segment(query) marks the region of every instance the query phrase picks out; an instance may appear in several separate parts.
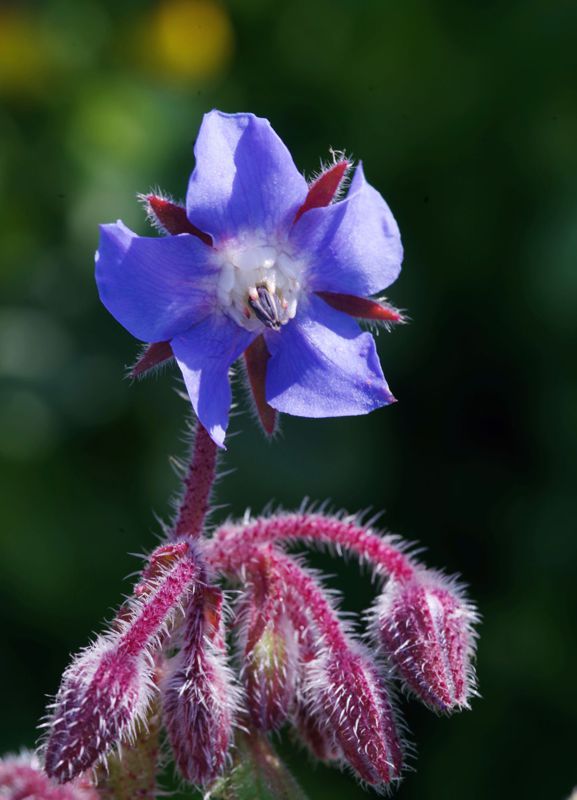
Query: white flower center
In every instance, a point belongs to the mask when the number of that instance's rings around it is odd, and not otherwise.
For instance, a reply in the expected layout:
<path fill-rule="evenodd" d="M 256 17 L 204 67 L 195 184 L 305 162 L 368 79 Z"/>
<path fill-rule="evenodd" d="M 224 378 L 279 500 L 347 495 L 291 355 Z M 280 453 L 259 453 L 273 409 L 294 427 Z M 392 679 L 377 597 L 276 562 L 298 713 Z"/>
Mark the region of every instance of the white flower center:
<path fill-rule="evenodd" d="M 217 292 L 218 301 L 222 309 L 237 323 L 248 330 L 253 331 L 263 327 L 278 330 L 295 316 L 301 288 L 304 265 L 289 252 L 286 245 L 272 244 L 253 239 L 247 242 L 234 242 L 217 249 L 217 255 L 221 269 Z"/>

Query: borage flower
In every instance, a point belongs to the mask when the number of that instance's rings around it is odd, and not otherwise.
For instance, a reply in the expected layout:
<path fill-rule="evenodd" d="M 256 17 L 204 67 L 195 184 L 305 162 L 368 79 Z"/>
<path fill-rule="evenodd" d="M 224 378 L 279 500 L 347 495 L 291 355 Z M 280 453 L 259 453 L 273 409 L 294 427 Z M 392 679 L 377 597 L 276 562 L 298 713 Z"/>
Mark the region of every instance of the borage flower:
<path fill-rule="evenodd" d="M 382 302 L 365 299 L 387 288 L 397 278 L 403 256 L 398 226 L 382 196 L 366 182 L 361 164 L 357 166 L 346 198 L 333 203 L 350 163 L 340 159 L 309 186 L 297 169 L 287 149 L 266 120 L 247 114 L 228 115 L 214 110 L 204 117 L 195 146 L 196 165 L 187 188 L 186 211 L 160 197 L 148 196 L 149 209 L 171 235 L 160 238 L 139 237 L 120 222 L 102 226 L 95 276 L 105 308 L 134 336 L 153 345 L 144 362 L 145 367 L 174 354 L 198 417 L 217 444 L 223 446 L 231 401 L 229 368 L 243 353 L 259 414 L 268 433 L 273 431 L 277 412 L 309 417 L 329 417 L 364 414 L 395 401 L 383 376 L 372 335 L 361 331 L 352 316 L 386 322 L 401 321 L 400 314 Z"/>

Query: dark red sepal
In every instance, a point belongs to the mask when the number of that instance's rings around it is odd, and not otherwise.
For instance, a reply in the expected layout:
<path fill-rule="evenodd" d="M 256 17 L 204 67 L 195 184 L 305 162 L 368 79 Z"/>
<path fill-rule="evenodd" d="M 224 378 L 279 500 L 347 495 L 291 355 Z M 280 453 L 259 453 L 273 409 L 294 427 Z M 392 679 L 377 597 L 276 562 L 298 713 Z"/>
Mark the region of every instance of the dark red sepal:
<path fill-rule="evenodd" d="M 296 214 L 294 222 L 297 222 L 300 217 L 307 211 L 313 208 L 328 206 L 334 198 L 344 178 L 347 171 L 351 163 L 343 159 L 327 169 L 310 185 L 306 199 Z"/>
<path fill-rule="evenodd" d="M 255 339 L 251 345 L 246 349 L 244 355 L 247 373 L 256 409 L 263 428 L 267 435 L 272 436 L 276 430 L 278 414 L 267 402 L 265 393 L 267 364 L 270 356 L 263 335 Z"/>
<path fill-rule="evenodd" d="M 184 233 L 188 233 L 196 236 L 209 246 L 212 246 L 212 239 L 210 235 L 200 230 L 189 221 L 187 217 L 185 208 L 169 200 L 157 195 L 150 194 L 143 197 L 147 207 L 148 213 L 158 225 L 168 233 L 174 235 Z"/>
<path fill-rule="evenodd" d="M 134 378 L 140 378 L 148 371 L 173 358 L 173 354 L 169 341 L 154 343 L 147 345 L 142 354 L 131 368 L 129 372 L 129 377 Z"/>
<path fill-rule="evenodd" d="M 328 292 L 317 292 L 316 294 L 332 307 L 349 315 L 358 318 L 388 323 L 401 323 L 406 320 L 402 313 L 393 307 L 385 303 L 351 295 Z"/>

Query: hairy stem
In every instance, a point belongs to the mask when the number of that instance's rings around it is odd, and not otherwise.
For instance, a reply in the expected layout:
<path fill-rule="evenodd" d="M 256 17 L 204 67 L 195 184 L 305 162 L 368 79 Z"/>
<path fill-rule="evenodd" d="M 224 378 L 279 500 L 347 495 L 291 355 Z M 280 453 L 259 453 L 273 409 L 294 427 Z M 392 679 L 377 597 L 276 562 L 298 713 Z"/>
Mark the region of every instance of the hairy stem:
<path fill-rule="evenodd" d="M 216 468 L 217 448 L 204 427 L 198 421 L 196 429 L 190 464 L 184 482 L 184 492 L 181 500 L 173 530 L 172 536 L 176 539 L 184 537 L 197 540 L 202 532 L 205 519 L 209 509 L 210 497 L 216 474 Z"/>
<path fill-rule="evenodd" d="M 206 551 L 207 559 L 217 568 L 227 570 L 237 562 L 246 560 L 246 556 L 258 545 L 297 541 L 330 545 L 349 551 L 362 561 L 369 563 L 379 574 L 388 575 L 402 581 L 407 581 L 414 575 L 415 567 L 409 556 L 389 538 L 385 538 L 360 526 L 353 521 L 345 519 L 329 518 L 319 514 L 289 514 L 259 519 L 244 525 L 225 524 L 217 530 Z"/>

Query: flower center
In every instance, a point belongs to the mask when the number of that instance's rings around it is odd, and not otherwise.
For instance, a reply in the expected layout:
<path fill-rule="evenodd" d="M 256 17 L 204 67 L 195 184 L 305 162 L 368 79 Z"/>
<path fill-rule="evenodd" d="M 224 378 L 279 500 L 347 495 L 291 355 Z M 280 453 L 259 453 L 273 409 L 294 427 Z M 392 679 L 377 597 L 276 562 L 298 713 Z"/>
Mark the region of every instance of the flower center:
<path fill-rule="evenodd" d="M 264 327 L 277 331 L 295 316 L 300 292 L 303 264 L 294 258 L 283 246 L 257 242 L 236 243 L 218 249 L 221 271 L 217 291 L 218 300 L 222 310 L 243 327 L 251 331 Z"/>

